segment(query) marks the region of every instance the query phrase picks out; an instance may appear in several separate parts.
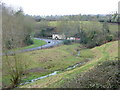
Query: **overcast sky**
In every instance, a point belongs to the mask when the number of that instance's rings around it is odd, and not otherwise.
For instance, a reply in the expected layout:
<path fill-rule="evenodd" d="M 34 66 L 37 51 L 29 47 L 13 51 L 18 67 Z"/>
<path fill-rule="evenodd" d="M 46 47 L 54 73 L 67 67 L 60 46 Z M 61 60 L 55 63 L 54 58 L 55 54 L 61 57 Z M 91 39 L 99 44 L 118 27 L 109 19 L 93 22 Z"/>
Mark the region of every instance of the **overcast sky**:
<path fill-rule="evenodd" d="M 34 15 L 60 15 L 77 14 L 109 14 L 113 12 L 114 11 L 118 11 L 118 1 L 120 1 L 120 0 L 2 0 L 2 2 L 6 3 L 6 4 L 16 8 L 21 7 L 22 7 L 25 14 Z"/>

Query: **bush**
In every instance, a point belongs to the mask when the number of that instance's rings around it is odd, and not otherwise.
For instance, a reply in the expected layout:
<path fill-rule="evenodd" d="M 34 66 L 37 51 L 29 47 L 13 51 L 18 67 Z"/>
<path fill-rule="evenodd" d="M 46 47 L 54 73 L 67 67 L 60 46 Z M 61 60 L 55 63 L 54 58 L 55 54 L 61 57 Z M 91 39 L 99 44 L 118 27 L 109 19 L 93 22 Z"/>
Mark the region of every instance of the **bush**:
<path fill-rule="evenodd" d="M 40 38 L 40 32 L 36 32 L 34 35 L 34 37 Z"/>
<path fill-rule="evenodd" d="M 108 41 L 112 41 L 113 40 L 113 36 L 111 35 L 107 36 L 106 37 L 107 42 Z"/>
<path fill-rule="evenodd" d="M 23 72 L 26 70 L 29 64 L 28 63 L 26 60 L 26 58 L 29 58 L 22 54 L 15 54 L 15 52 L 12 56 L 8 56 L 7 54 L 4 56 L 3 61 L 2 63 L 4 68 L 3 69 L 4 76 L 3 79 L 2 83 L 4 84 L 2 86 L 3 90 L 5 89 L 8 90 L 15 90 L 13 88 L 17 87 L 20 83 L 21 81 Z"/>
<path fill-rule="evenodd" d="M 71 41 L 69 40 L 65 40 L 64 39 L 63 44 L 68 45 L 72 44 L 71 43 Z"/>
<path fill-rule="evenodd" d="M 6 48 L 8 49 L 12 49 L 13 48 L 12 43 L 11 39 L 10 41 L 9 39 L 7 42 L 6 40 Z"/>
<path fill-rule="evenodd" d="M 31 35 L 27 35 L 25 38 L 24 42 L 26 45 L 30 45 L 34 43 L 30 36 Z"/>
<path fill-rule="evenodd" d="M 67 88 L 77 88 L 75 87 L 80 88 L 112 88 L 116 89 L 120 88 L 120 84 L 119 86 L 120 82 L 119 78 L 120 76 L 120 72 L 118 68 L 119 66 L 119 60 L 113 60 L 115 61 L 108 60 L 110 61 L 106 61 L 102 63 L 100 63 L 93 69 L 92 69 L 85 73 L 81 74 L 77 74 L 75 78 L 71 80 L 69 80 L 60 87 L 64 88 L 62 87 Z"/>

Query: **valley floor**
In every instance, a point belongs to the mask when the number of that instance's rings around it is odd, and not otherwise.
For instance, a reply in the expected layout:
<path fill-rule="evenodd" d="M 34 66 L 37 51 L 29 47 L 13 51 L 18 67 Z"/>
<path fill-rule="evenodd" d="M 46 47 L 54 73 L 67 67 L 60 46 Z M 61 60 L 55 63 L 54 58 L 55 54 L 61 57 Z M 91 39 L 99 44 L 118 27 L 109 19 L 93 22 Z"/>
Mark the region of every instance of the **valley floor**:
<path fill-rule="evenodd" d="M 104 62 L 106 62 L 118 60 L 118 41 L 113 41 L 115 42 L 110 42 L 106 44 L 90 49 L 83 49 L 82 45 L 77 45 L 79 44 L 64 46 L 57 47 L 50 49 L 46 49 L 46 50 L 30 52 L 29 54 L 32 54 L 32 60 L 34 56 L 35 55 L 39 54 L 39 56 L 35 58 L 34 59 L 34 63 L 40 61 L 41 64 L 42 62 L 42 66 L 40 63 L 38 66 L 35 65 L 37 67 L 41 65 L 42 68 L 47 68 L 46 70 L 54 71 L 55 70 L 62 69 L 79 62 L 85 62 L 85 60 L 89 58 L 91 60 L 87 62 L 83 65 L 74 69 L 59 73 L 59 74 L 49 77 L 42 79 L 32 83 L 25 85 L 19 87 L 22 88 L 55 88 L 70 87 L 74 82 L 75 80 L 79 82 L 81 82 L 80 81 L 76 79 L 80 77 L 78 76 L 84 75 L 92 70 L 94 71 L 94 67 L 95 68 L 100 64 Z M 80 48 L 80 56 L 77 56 L 77 50 L 78 52 Z M 76 84 L 74 84 L 75 85 L 70 88 L 80 87 Z M 33 68 L 34 66 L 33 64 L 33 67 L 31 63 L 31 65 Z M 51 50 L 53 50 L 52 54 L 51 51 Z M 39 58 L 43 57 L 42 58 L 42 59 Z M 69 83 L 69 84 L 66 83 L 70 82 Z M 99 73 L 101 74 L 100 71 Z M 109 77 L 109 72 L 108 75 Z M 86 81 L 87 83 L 87 78 Z M 93 78 L 92 76 L 91 78 Z M 93 86 L 95 86 L 94 84 Z M 39 61 L 36 61 L 37 60 Z M 98 77 L 99 79 L 99 76 Z"/>

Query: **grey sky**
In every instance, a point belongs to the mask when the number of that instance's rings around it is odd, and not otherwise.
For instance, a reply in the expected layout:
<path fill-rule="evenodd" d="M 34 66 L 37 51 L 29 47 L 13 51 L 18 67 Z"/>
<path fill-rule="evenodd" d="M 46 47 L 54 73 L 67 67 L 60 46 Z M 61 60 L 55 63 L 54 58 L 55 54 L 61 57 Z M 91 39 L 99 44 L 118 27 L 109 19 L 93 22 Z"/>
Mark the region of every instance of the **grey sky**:
<path fill-rule="evenodd" d="M 60 15 L 77 14 L 108 14 L 113 12 L 114 11 L 118 11 L 118 1 L 120 0 L 2 0 L 2 2 L 7 3 L 5 4 L 10 5 L 17 8 L 21 6 L 26 14 L 35 15 Z"/>

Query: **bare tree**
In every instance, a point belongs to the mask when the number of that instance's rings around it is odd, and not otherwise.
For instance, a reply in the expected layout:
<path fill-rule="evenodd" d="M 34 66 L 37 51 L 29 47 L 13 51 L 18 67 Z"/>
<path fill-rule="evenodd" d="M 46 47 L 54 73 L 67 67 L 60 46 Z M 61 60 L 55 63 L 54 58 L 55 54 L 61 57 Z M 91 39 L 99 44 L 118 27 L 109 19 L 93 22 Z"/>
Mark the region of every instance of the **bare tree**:
<path fill-rule="evenodd" d="M 33 22 L 30 17 L 26 16 L 23 16 L 25 15 L 19 12 L 16 16 L 16 13 L 11 9 L 13 8 L 6 7 L 4 4 L 2 7 L 3 22 L 1 23 L 3 23 L 2 30 L 3 28 L 2 32 L 3 36 L 2 45 L 3 53 L 5 53 L 5 55 L 3 57 L 3 73 L 8 75 L 10 80 L 10 82 L 11 82 L 9 87 L 7 86 L 9 88 L 13 88 L 17 86 L 20 82 L 21 80 L 22 74 L 27 67 L 29 65 L 27 64 L 28 62 L 24 59 L 29 57 L 26 57 L 22 54 L 18 54 L 14 53 L 14 49 L 17 48 L 18 48 L 24 45 L 24 40 L 28 34 L 30 34 L 33 28 L 32 23 Z M 10 51 L 12 52 L 12 56 L 8 56 L 11 54 Z"/>

